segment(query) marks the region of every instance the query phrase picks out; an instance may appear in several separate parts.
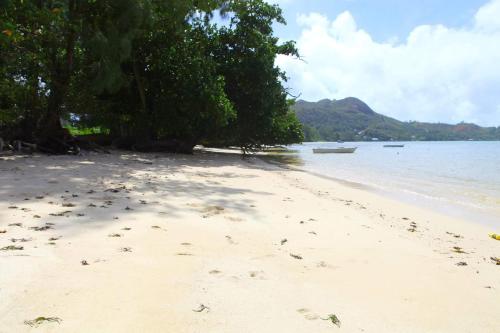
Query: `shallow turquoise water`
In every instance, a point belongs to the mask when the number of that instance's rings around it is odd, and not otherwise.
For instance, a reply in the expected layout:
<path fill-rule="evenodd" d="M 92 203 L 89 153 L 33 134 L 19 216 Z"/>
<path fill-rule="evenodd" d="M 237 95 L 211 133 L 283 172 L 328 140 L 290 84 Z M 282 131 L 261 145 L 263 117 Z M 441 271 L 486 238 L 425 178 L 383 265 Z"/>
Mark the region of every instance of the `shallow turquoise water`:
<path fill-rule="evenodd" d="M 383 148 L 384 142 L 357 142 L 355 143 L 307 143 L 292 146 L 304 164 L 301 168 L 327 176 L 364 184 L 374 189 L 405 200 L 428 206 L 455 216 L 500 226 L 500 142 L 401 142 L 405 148 Z M 353 154 L 313 154 L 312 148 L 341 147 L 358 146 L 357 151 Z"/>

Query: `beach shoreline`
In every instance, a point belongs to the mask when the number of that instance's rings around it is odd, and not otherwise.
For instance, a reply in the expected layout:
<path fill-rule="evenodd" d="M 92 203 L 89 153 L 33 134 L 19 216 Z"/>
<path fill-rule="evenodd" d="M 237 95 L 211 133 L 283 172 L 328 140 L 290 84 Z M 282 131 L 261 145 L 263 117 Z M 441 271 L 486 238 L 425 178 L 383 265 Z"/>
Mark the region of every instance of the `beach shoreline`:
<path fill-rule="evenodd" d="M 273 165 L 254 157 L 243 160 L 237 155 L 199 152 L 192 156 L 112 151 L 111 155 L 0 157 L 0 232 L 0 248 L 14 247 L 0 251 L 0 332 L 58 331 L 87 332 L 91 331 L 122 332 L 152 331 L 204 332 L 330 332 L 337 329 L 346 332 L 496 332 L 499 311 L 499 267 L 489 258 L 500 257 L 500 242 L 488 238 L 489 227 L 464 221 L 305 172 Z M 57 318 L 62 321 L 42 322 L 36 328 L 24 323 L 40 316 Z M 333 313 L 340 321 L 340 328 L 326 318 Z"/>
<path fill-rule="evenodd" d="M 497 206 L 487 205 L 479 205 L 475 202 L 459 200 L 448 195 L 431 195 L 418 190 L 391 186 L 378 180 L 357 179 L 351 175 L 345 174 L 345 170 L 338 170 L 333 161 L 329 173 L 324 173 L 316 169 L 314 165 L 308 165 L 312 161 L 304 160 L 299 151 L 292 148 L 289 152 L 282 154 L 277 154 L 273 153 L 261 156 L 264 161 L 277 165 L 281 165 L 294 170 L 305 172 L 329 181 L 333 181 L 345 186 L 356 188 L 371 192 L 399 202 L 415 206 L 454 218 L 467 221 L 473 223 L 479 223 L 493 230 L 500 228 L 500 210 Z M 340 176 L 335 174 L 336 171 L 343 171 Z M 448 191 L 454 191 L 449 188 Z M 411 182 L 412 178 L 407 181 Z"/>

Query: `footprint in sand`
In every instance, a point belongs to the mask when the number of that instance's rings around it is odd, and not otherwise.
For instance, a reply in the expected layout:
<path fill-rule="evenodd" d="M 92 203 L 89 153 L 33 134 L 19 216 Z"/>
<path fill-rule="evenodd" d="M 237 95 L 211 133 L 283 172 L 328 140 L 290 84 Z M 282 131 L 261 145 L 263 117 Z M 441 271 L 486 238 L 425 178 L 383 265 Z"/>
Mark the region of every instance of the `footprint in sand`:
<path fill-rule="evenodd" d="M 248 272 L 250 277 L 253 278 L 259 279 L 260 280 L 264 280 L 266 279 L 264 271 L 260 270 L 261 271 L 250 271 Z"/>
<path fill-rule="evenodd" d="M 299 308 L 301 309 L 297 309 L 297 312 L 305 316 L 303 317 L 308 320 L 315 320 L 319 319 L 319 316 L 317 314 L 311 313 L 309 309 L 305 308 Z"/>
<path fill-rule="evenodd" d="M 327 263 L 323 261 L 321 261 L 317 263 L 316 266 L 319 267 L 323 268 L 328 267 Z"/>
<path fill-rule="evenodd" d="M 202 217 L 205 218 L 211 217 L 217 215 L 222 214 L 224 210 L 224 207 L 218 206 L 206 206 L 202 211 L 203 214 Z"/>
<path fill-rule="evenodd" d="M 225 236 L 226 239 L 229 243 L 235 245 L 233 244 L 237 244 L 237 243 L 233 241 L 232 237 L 228 235 Z"/>
<path fill-rule="evenodd" d="M 228 216 L 224 216 L 224 218 L 230 221 L 235 222 L 239 222 L 243 221 L 243 219 L 238 217 Z"/>

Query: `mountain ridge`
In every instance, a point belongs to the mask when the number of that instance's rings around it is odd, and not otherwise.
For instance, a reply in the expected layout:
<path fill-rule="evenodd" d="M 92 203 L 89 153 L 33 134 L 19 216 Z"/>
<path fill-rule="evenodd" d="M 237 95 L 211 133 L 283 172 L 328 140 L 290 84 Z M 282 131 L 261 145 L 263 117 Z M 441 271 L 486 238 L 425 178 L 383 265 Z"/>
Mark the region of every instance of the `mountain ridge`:
<path fill-rule="evenodd" d="M 303 100 L 297 100 L 292 107 L 303 127 L 306 141 L 369 141 L 373 140 L 394 141 L 408 141 L 412 140 L 427 141 L 492 140 L 500 140 L 500 127 L 484 127 L 471 123 L 461 123 L 455 124 L 420 122 L 414 121 L 405 122 L 377 113 L 361 100 L 355 97 L 349 97 L 337 100 L 323 99 L 316 102 L 310 102 Z"/>

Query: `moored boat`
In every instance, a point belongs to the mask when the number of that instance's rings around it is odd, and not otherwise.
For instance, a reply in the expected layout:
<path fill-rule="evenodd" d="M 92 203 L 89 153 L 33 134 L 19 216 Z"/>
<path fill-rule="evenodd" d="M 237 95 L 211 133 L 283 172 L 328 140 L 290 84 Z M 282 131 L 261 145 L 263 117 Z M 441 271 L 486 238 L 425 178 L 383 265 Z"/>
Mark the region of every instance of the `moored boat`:
<path fill-rule="evenodd" d="M 384 147 L 389 148 L 401 148 L 405 146 L 404 144 L 386 144 L 388 145 L 384 145 Z"/>
<path fill-rule="evenodd" d="M 358 147 L 339 147 L 337 148 L 315 148 L 313 149 L 313 153 L 354 153 L 357 148 Z"/>

